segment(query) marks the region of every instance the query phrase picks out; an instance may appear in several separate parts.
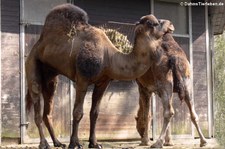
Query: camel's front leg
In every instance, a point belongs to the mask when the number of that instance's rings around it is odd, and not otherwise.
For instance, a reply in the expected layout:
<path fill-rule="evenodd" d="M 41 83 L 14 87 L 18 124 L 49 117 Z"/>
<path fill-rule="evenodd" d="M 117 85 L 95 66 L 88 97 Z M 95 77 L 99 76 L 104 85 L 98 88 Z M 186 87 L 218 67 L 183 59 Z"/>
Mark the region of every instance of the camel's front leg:
<path fill-rule="evenodd" d="M 174 114 L 174 110 L 172 106 L 172 96 L 173 94 L 172 89 L 174 88 L 170 87 L 172 88 L 167 90 L 161 91 L 163 92 L 159 94 L 161 98 L 164 110 L 163 115 L 164 113 L 164 118 L 163 127 L 160 135 L 156 143 L 155 143 L 150 147 L 153 148 L 162 148 L 163 146 L 164 140 L 165 142 L 166 131 L 168 130 L 169 124 Z"/>
<path fill-rule="evenodd" d="M 139 91 L 139 107 L 136 119 L 137 123 L 136 122 L 136 127 L 141 137 L 141 146 L 146 146 L 150 145 L 149 135 L 150 117 L 151 114 L 149 109 L 150 107 L 150 98 L 152 93 L 149 93 L 147 89 L 143 87 L 140 83 L 138 83 Z"/>
<path fill-rule="evenodd" d="M 90 129 L 89 144 L 89 148 L 101 148 L 103 147 L 99 144 L 97 142 L 95 130 L 96 128 L 96 123 L 99 113 L 100 103 L 103 95 L 110 81 L 110 80 L 106 79 L 108 80 L 101 81 L 100 83 L 95 84 L 94 91 L 93 89 L 92 101 L 92 105 L 90 113 Z"/>
<path fill-rule="evenodd" d="M 73 111 L 73 121 L 72 134 L 70 139 L 70 143 L 68 148 L 71 149 L 78 148 L 82 148 L 84 147 L 80 144 L 78 136 L 78 129 L 79 123 L 83 116 L 83 109 L 84 99 L 87 91 L 88 83 L 80 80 L 76 84 L 76 98 Z"/>

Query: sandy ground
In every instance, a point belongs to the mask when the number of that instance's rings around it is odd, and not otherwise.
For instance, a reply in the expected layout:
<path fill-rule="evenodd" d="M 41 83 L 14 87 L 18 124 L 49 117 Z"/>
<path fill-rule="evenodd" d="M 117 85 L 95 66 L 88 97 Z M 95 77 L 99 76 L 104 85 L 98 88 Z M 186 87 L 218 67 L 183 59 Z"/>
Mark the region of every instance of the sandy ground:
<path fill-rule="evenodd" d="M 225 147 L 220 147 L 217 142 L 216 139 L 207 139 L 208 143 L 207 146 L 200 148 L 199 145 L 200 140 L 198 139 L 178 139 L 174 140 L 174 146 L 166 147 L 163 148 L 174 149 L 194 149 L 192 148 L 198 149 L 196 148 L 203 149 L 212 149 L 225 148 Z M 144 149 L 151 148 L 148 146 L 139 146 L 140 141 L 118 141 L 114 142 L 110 141 L 105 141 L 101 142 L 98 143 L 101 143 L 103 146 L 103 148 L 108 149 Z M 23 144 L 21 145 L 13 144 L 11 145 L 6 145 L 0 146 L 0 149 L 36 149 L 38 148 L 38 144 Z M 84 148 L 88 148 L 88 142 L 86 141 L 82 141 Z M 52 143 L 51 145 L 52 149 L 61 149 L 52 147 Z M 153 143 L 152 141 L 151 143 Z"/>

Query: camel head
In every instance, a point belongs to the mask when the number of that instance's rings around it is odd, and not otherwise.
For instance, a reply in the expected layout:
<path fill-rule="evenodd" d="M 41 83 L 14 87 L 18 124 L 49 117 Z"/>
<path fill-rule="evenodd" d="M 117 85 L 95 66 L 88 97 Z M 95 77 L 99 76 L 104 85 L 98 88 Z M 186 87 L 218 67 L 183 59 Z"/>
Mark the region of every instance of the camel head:
<path fill-rule="evenodd" d="M 158 20 L 154 15 L 150 14 L 151 15 L 148 15 L 141 17 L 139 21 L 136 23 L 135 34 L 141 33 L 143 34 L 147 34 L 149 36 L 155 37 L 157 39 L 162 38 L 164 34 L 168 33 L 172 33 L 174 30 L 175 29 L 172 23 L 168 20 L 164 20 L 162 19 Z"/>

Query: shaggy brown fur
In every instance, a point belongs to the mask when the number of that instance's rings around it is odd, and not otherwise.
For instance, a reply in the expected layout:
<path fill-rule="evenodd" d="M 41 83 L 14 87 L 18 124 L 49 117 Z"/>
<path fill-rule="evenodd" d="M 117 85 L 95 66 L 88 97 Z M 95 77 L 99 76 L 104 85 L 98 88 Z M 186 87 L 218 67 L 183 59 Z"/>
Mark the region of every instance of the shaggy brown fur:
<path fill-rule="evenodd" d="M 103 31 L 87 24 L 87 16 L 85 12 L 79 8 L 69 4 L 56 7 L 52 10 L 47 17 L 40 38 L 32 49 L 26 61 L 26 72 L 28 87 L 27 100 L 28 109 L 31 105 L 34 105 L 35 117 L 35 122 L 38 128 L 40 136 L 40 144 L 39 148 L 49 148 L 49 145 L 46 140 L 43 132 L 42 119 L 47 127 L 55 146 L 65 147 L 65 145 L 59 142 L 55 136 L 52 124 L 52 112 L 54 91 L 55 91 L 57 84 L 57 78 L 58 74 L 64 75 L 76 83 L 76 98 L 73 111 L 73 128 L 69 146 L 69 148 L 82 148 L 78 136 L 78 127 L 83 115 L 83 107 L 84 99 L 87 89 L 90 84 L 94 84 L 94 89 L 92 97 L 92 105 L 90 113 L 90 129 L 89 148 L 102 148 L 97 142 L 95 134 L 95 127 L 99 111 L 100 102 L 104 92 L 112 79 L 123 80 L 131 80 L 141 76 L 148 70 L 151 64 L 150 55 L 154 55 L 155 51 L 160 45 L 162 40 L 162 36 L 167 32 L 174 26 L 166 20 L 159 23 L 157 19 L 152 15 L 145 16 L 146 19 L 141 24 L 137 25 L 136 30 L 135 44 L 132 52 L 128 54 L 124 54 L 118 51 L 115 47 L 109 40 Z M 41 114 L 41 106 L 40 97 L 42 93 L 44 100 L 44 108 L 43 117 Z"/>
<path fill-rule="evenodd" d="M 163 40 L 162 46 L 158 49 L 161 54 L 161 58 L 154 62 L 148 71 L 141 77 L 137 79 L 137 84 L 138 82 L 140 96 L 139 99 L 139 108 L 136 120 L 137 120 L 137 129 L 142 139 L 141 145 L 149 145 L 149 136 L 148 136 L 150 116 L 149 109 L 150 102 L 150 98 L 153 92 L 159 95 L 160 99 L 161 98 L 164 110 L 164 121 L 162 130 L 158 140 L 150 147 L 155 148 L 162 148 L 164 142 L 164 145 L 172 145 L 170 137 L 170 133 L 168 129 L 170 121 L 174 114 L 174 110 L 172 106 L 172 96 L 173 92 L 178 93 L 180 99 L 185 101 L 190 111 L 191 119 L 197 130 L 199 134 L 200 138 L 200 146 L 205 146 L 207 143 L 202 133 L 198 123 L 198 118 L 193 104 L 193 100 L 191 97 L 191 75 L 189 63 L 185 54 L 181 47 L 177 43 L 173 38 L 171 34 L 167 33 L 169 34 L 164 35 Z"/>

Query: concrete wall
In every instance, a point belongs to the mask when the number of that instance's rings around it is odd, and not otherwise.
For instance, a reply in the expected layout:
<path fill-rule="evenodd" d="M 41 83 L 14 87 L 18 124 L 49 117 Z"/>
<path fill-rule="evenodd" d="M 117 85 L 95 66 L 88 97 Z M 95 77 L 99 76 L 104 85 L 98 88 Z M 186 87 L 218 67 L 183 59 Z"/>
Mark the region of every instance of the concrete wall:
<path fill-rule="evenodd" d="M 1 0 L 1 19 L 2 25 L 1 23 L 2 32 L 1 36 L 2 54 L 1 58 L 2 68 L 1 72 L 2 76 L 2 94 L 1 98 L 2 102 L 2 137 L 19 137 L 20 131 L 19 132 L 20 120 L 20 73 L 19 60 L 20 62 L 19 55 L 19 18 L 20 0 Z"/>

